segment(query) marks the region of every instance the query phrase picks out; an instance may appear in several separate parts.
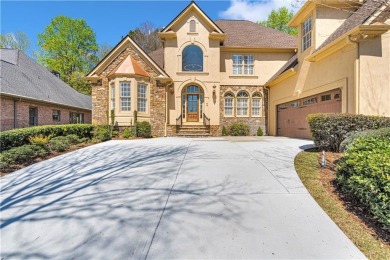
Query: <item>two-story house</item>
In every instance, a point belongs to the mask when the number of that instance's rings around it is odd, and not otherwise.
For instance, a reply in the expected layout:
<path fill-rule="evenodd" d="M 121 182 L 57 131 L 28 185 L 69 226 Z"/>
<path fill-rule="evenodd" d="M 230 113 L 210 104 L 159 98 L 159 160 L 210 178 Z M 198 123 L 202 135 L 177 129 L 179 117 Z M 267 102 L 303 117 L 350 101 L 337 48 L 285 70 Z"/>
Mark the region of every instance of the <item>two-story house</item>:
<path fill-rule="evenodd" d="M 303 126 L 296 123 L 295 117 L 303 118 L 309 110 L 297 115 L 294 108 L 302 109 L 304 104 L 318 112 L 360 112 L 344 108 L 352 105 L 350 100 L 347 106 L 343 101 L 348 95 L 355 95 L 343 90 L 339 83 L 349 84 L 349 75 L 345 76 L 343 71 L 355 73 L 356 67 L 348 61 L 355 62 L 355 58 L 347 60 L 338 55 L 331 59 L 322 52 L 330 47 L 322 45 L 330 45 L 333 51 L 336 47 L 332 47 L 339 37 L 334 35 L 350 18 L 358 7 L 351 7 L 351 13 L 312 2 L 305 4 L 289 24 L 300 28 L 298 38 L 249 21 L 235 20 L 211 20 L 199 7 L 196 3 L 192 2 L 159 33 L 164 47 L 147 55 L 130 37 L 125 37 L 86 77 L 92 84 L 93 116 L 93 124 L 107 124 L 112 110 L 115 112 L 115 122 L 121 127 L 130 126 L 134 121 L 133 112 L 137 110 L 138 120 L 151 122 L 152 134 L 158 136 L 188 135 L 209 133 L 213 136 L 220 136 L 222 127 L 228 128 L 235 122 L 243 122 L 249 125 L 252 136 L 260 126 L 268 134 L 300 137 L 308 137 L 307 124 Z M 370 40 L 379 41 L 374 37 L 388 30 L 388 26 L 373 20 L 375 30 L 370 30 Z M 345 55 L 351 55 L 356 44 L 351 37 L 349 42 L 342 41 L 341 45 L 348 49 Z M 320 106 L 318 99 L 325 95 L 326 106 Z M 384 58 L 389 56 L 388 51 L 380 57 L 382 63 L 389 64 Z M 321 59 L 330 59 L 326 64 L 322 64 Z M 333 75 L 331 69 L 337 71 L 338 75 Z M 332 95 L 329 101 L 326 95 Z M 378 83 L 382 89 L 384 84 Z M 314 66 L 318 66 L 314 73 Z M 335 1 L 334 5 L 341 4 Z"/>

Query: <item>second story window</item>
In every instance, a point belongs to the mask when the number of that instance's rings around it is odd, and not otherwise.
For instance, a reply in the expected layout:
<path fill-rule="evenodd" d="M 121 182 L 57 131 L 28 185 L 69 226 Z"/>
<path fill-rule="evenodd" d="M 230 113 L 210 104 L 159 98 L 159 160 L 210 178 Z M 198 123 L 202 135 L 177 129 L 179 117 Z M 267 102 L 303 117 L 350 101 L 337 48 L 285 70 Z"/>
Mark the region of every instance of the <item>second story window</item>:
<path fill-rule="evenodd" d="M 311 46 L 311 39 L 312 21 L 310 16 L 307 20 L 302 23 L 302 52 Z"/>
<path fill-rule="evenodd" d="M 186 47 L 185 47 L 182 54 L 182 71 L 190 71 L 199 72 L 203 71 L 203 53 L 200 47 L 199 47 L 195 45 L 190 45 Z"/>
<path fill-rule="evenodd" d="M 131 103 L 130 86 L 130 82 L 120 82 L 120 97 L 121 107 L 120 105 L 121 111 L 130 111 L 131 109 Z"/>
<path fill-rule="evenodd" d="M 233 62 L 233 75 L 253 75 L 254 73 L 254 56 L 252 55 L 240 55 L 234 54 L 232 58 Z"/>
<path fill-rule="evenodd" d="M 192 33 L 196 33 L 196 22 L 195 20 L 191 20 L 189 24 L 189 32 Z"/>

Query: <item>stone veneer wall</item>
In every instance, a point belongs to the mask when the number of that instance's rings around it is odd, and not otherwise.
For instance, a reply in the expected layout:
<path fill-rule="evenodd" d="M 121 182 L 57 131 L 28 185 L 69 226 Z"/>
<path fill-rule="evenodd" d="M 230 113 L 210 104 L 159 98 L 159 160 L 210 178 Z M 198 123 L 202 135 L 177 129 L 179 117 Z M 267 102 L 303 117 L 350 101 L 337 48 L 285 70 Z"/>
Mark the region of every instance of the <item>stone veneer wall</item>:
<path fill-rule="evenodd" d="M 122 63 L 125 58 L 130 54 L 146 72 L 153 78 L 157 77 L 158 75 L 143 59 L 141 56 L 130 47 L 128 47 L 112 61 L 99 76 L 103 77 L 101 81 L 92 85 L 92 110 L 93 124 L 107 124 L 109 105 L 109 81 L 107 76 Z M 150 122 L 152 126 L 152 136 L 164 136 L 165 117 L 166 105 L 165 98 L 166 100 L 166 87 L 163 85 L 159 85 L 151 79 L 150 90 Z"/>
<path fill-rule="evenodd" d="M 224 125 L 229 132 L 231 125 L 238 122 L 242 122 L 249 125 L 250 131 L 250 135 L 256 135 L 258 127 L 262 128 L 264 135 L 266 132 L 266 118 L 267 96 L 264 90 L 263 86 L 220 86 L 220 125 L 218 129 L 216 127 L 212 131 L 212 136 L 220 136 L 222 132 L 222 128 Z M 235 117 L 224 117 L 224 94 L 227 92 L 232 92 L 236 99 L 237 93 L 242 90 L 243 90 L 249 93 L 250 97 L 256 92 L 262 94 L 262 102 L 261 117 Z M 236 112 L 237 104 L 235 99 L 234 106 L 234 115 Z M 251 102 L 249 102 L 249 114 L 251 109 Z"/>

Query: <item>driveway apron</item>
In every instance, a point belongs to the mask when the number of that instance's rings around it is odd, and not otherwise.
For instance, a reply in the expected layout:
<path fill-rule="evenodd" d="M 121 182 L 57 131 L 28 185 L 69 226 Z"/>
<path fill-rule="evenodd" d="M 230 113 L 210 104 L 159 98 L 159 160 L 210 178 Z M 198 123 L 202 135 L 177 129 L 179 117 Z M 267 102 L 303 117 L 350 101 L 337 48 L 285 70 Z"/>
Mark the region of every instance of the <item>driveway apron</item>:
<path fill-rule="evenodd" d="M 1 178 L 1 256 L 5 259 L 74 259 L 172 259 L 195 258 L 209 259 L 266 258 L 344 258 L 364 258 L 364 256 L 320 208 L 303 186 L 294 169 L 294 158 L 297 153 L 311 145 L 312 141 L 284 138 L 261 137 L 263 138 L 213 138 L 201 139 L 167 138 L 127 141 L 111 141 L 92 146 L 36 164 Z"/>

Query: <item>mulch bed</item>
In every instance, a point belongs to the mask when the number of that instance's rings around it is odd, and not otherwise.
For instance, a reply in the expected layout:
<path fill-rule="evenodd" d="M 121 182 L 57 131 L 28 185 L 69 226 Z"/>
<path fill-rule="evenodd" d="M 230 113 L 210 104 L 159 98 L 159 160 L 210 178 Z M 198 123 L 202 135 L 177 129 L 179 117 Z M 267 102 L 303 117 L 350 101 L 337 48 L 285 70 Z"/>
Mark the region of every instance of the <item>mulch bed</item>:
<path fill-rule="evenodd" d="M 390 233 L 382 228 L 381 224 L 376 221 L 371 214 L 366 211 L 360 207 L 358 203 L 348 196 L 341 191 L 336 182 L 336 168 L 338 160 L 344 155 L 342 153 L 338 153 L 326 152 L 325 159 L 326 157 L 326 166 L 320 169 L 320 180 L 322 184 L 331 196 L 337 201 L 349 212 L 351 217 L 355 220 L 369 233 L 373 236 L 380 240 L 382 243 L 390 248 Z M 319 153 L 319 162 L 321 165 L 321 153 Z"/>

